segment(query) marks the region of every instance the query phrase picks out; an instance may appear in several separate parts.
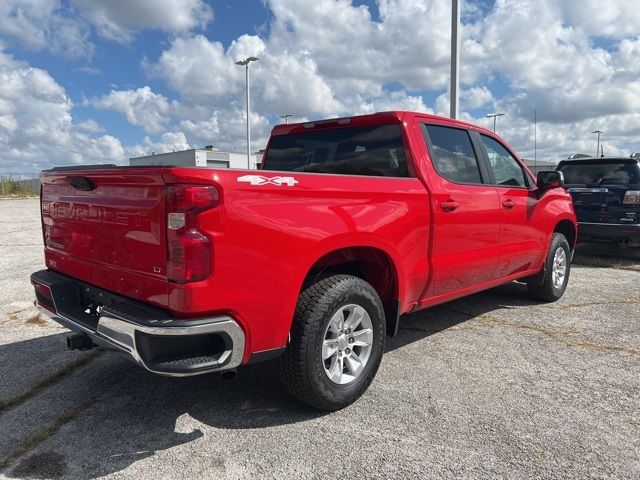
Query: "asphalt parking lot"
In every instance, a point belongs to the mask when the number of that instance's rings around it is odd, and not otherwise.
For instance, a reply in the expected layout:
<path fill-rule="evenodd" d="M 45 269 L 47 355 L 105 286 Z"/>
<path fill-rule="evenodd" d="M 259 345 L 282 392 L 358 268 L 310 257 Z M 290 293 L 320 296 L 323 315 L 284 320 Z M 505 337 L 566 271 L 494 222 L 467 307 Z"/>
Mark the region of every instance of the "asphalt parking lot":
<path fill-rule="evenodd" d="M 332 415 L 319 413 L 294 402 L 280 387 L 269 363 L 243 369 L 233 382 L 214 376 L 175 379 L 152 376 L 113 353 L 66 351 L 65 331 L 33 309 L 29 273 L 43 267 L 37 200 L 0 200 L 0 432 L 0 470 L 5 478 L 89 478 L 107 476 L 122 478 L 344 478 L 354 475 L 364 478 L 638 478 L 640 467 L 640 274 L 639 270 L 575 265 L 566 295 L 555 305 L 530 302 L 524 286 L 514 283 L 403 318 L 398 337 L 389 340 L 379 375 L 361 401 Z M 625 265 L 640 265 L 640 256 L 626 252 Z M 593 251 L 580 251 L 581 263 L 588 264 Z"/>

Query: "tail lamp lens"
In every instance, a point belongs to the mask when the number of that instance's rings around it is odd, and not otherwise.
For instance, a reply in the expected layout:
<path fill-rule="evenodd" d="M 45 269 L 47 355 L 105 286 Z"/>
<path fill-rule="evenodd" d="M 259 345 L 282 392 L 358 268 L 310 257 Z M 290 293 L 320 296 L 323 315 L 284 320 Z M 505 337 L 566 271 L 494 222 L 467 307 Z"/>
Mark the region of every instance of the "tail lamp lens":
<path fill-rule="evenodd" d="M 636 205 L 640 204 L 640 190 L 628 190 L 625 194 L 623 201 L 623 204 L 636 204 Z"/>
<path fill-rule="evenodd" d="M 217 188 L 210 186 L 173 185 L 167 188 L 167 273 L 169 280 L 179 283 L 185 283 L 205 280 L 210 275 L 212 258 L 210 239 L 197 229 L 197 215 L 220 204 Z"/>
<path fill-rule="evenodd" d="M 172 212 L 168 214 L 168 221 L 167 225 L 170 230 L 178 230 L 186 226 L 186 217 L 185 213 Z"/>

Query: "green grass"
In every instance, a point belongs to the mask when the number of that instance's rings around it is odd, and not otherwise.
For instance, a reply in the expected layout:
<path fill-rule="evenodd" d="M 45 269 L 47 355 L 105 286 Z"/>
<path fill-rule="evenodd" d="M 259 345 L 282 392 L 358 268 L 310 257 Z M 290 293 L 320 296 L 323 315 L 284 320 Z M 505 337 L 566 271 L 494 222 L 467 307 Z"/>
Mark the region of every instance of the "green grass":
<path fill-rule="evenodd" d="M 34 187 L 14 180 L 10 178 L 4 178 L 0 183 L 0 196 L 10 198 L 23 198 L 37 196 L 39 195 L 39 191 Z"/>

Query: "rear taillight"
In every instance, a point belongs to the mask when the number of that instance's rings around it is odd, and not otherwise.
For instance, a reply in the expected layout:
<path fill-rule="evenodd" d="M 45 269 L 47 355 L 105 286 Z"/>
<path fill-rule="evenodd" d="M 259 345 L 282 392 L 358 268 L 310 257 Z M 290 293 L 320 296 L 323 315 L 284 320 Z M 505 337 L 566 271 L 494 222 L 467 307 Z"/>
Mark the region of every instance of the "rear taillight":
<path fill-rule="evenodd" d="M 628 190 L 625 194 L 623 201 L 623 204 L 640 204 L 640 190 Z"/>
<path fill-rule="evenodd" d="M 172 185 L 167 188 L 167 273 L 168 279 L 177 283 L 185 283 L 205 280 L 210 275 L 212 259 L 210 240 L 201 232 L 197 228 L 197 215 L 219 205 L 219 197 L 217 189 L 211 186 L 183 185 Z"/>

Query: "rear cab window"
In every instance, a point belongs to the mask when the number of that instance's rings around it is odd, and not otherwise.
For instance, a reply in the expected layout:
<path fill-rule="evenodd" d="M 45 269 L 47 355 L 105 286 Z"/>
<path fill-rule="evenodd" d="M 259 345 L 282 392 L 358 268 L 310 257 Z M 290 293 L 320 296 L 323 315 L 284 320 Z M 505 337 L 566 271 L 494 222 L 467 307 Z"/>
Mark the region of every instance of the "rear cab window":
<path fill-rule="evenodd" d="M 640 184 L 640 167 L 636 161 L 602 162 L 573 161 L 569 163 L 561 163 L 559 169 L 563 173 L 566 184 L 589 186 L 597 187 L 603 185 L 635 185 Z"/>
<path fill-rule="evenodd" d="M 272 137 L 263 165 L 263 170 L 295 172 L 309 172 L 335 174 L 393 177 L 410 177 L 400 123 L 382 125 L 309 130 L 308 132 L 292 133 Z"/>

